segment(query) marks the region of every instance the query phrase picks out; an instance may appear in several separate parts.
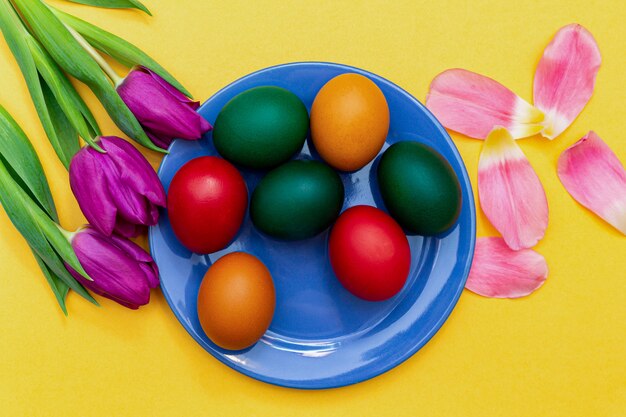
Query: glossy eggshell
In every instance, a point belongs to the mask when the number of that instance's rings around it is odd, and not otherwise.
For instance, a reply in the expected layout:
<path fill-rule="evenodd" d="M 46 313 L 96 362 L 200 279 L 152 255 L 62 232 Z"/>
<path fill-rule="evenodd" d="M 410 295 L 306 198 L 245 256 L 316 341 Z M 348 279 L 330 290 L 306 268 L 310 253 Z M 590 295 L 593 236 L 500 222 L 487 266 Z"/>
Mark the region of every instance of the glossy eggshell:
<path fill-rule="evenodd" d="M 172 179 L 167 196 L 168 216 L 175 235 L 185 247 L 196 253 L 207 254 L 223 249 L 233 240 L 241 226 L 246 212 L 248 198 L 246 185 L 242 176 L 233 165 L 221 158 L 212 156 L 195 158 L 182 166 Z"/>
<path fill-rule="evenodd" d="M 335 77 L 326 83 L 320 90 L 314 100 L 311 111 L 311 130 L 312 140 L 317 151 L 326 162 L 335 168 L 344 171 L 354 171 L 366 165 L 376 156 L 384 144 L 389 128 L 390 117 L 387 102 L 384 95 L 378 86 L 368 78 L 359 74 L 347 73 Z"/>
<path fill-rule="evenodd" d="M 247 348 L 257 342 L 263 335 L 271 323 L 276 304 L 274 284 L 270 273 L 266 266 L 257 258 L 252 255 L 242 252 L 234 252 L 224 256 L 218 260 L 209 268 L 202 281 L 199 290 L 197 304 L 199 321 L 204 332 L 216 345 L 229 350 L 239 350 Z"/>
<path fill-rule="evenodd" d="M 460 214 L 462 201 L 460 183 L 452 168 L 445 158 L 432 148 L 424 144 L 412 141 L 396 142 L 384 152 L 379 164 L 377 173 L 380 191 L 387 209 L 394 218 L 407 232 L 423 235 L 433 235 L 444 232 L 454 225 Z"/>
<path fill-rule="evenodd" d="M 296 160 L 287 163 L 269 172 L 261 181 L 252 194 L 250 209 L 251 218 L 255 226 L 264 232 L 272 236 L 289 240 L 309 238 L 316 235 L 329 227 L 339 214 L 343 204 L 344 194 L 344 186 L 338 174 L 331 168 L 322 162 L 310 160 Z"/>
<path fill-rule="evenodd" d="M 302 148 L 309 128 L 309 119 L 306 107 L 296 95 L 285 89 L 272 86 L 261 86 L 242 92 L 230 100 L 219 113 L 214 124 L 213 139 L 216 149 L 223 157 L 236 164 L 251 168 L 272 168 L 286 161 Z"/>
<path fill-rule="evenodd" d="M 381 301 L 392 297 L 402 289 L 408 276 L 411 260 L 410 247 L 407 239 L 401 228 L 389 215 L 374 207 L 361 205 L 352 207 L 343 212 L 336 222 L 332 229 L 329 240 L 329 256 L 331 265 L 335 274 L 344 287 L 353 294 L 363 299 L 371 301 Z"/>

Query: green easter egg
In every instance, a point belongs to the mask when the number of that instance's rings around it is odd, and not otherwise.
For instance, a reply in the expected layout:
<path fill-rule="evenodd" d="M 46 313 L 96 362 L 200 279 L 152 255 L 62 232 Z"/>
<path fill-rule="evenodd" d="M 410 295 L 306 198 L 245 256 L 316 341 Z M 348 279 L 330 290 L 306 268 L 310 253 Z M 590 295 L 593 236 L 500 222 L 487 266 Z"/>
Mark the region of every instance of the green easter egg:
<path fill-rule="evenodd" d="M 409 141 L 402 141 L 394 144 L 385 151 L 380 161 L 377 173 L 380 190 L 386 207 L 390 213 L 403 228 L 410 233 L 425 235 L 433 235 L 444 232 L 454 225 L 460 213 L 462 199 L 459 181 L 454 171 L 446 159 L 431 147 L 417 142 Z"/>
<path fill-rule="evenodd" d="M 233 98 L 223 107 L 214 124 L 213 138 L 216 149 L 224 158 L 238 165 L 257 169 L 274 167 L 286 161 L 302 148 L 305 141 L 309 125 L 309 117 L 306 107 L 296 95 L 285 89 L 272 86 L 264 86 L 250 89 L 239 94 Z"/>
<path fill-rule="evenodd" d="M 279 238 L 289 240 L 304 239 L 314 236 L 328 228 L 338 216 L 342 207 L 344 198 L 344 186 L 338 174 L 326 164 L 317 161 L 305 160 L 295 160 L 287 163 L 269 172 L 258 184 L 252 195 L 250 209 L 251 219 L 255 226 L 266 234 Z"/>

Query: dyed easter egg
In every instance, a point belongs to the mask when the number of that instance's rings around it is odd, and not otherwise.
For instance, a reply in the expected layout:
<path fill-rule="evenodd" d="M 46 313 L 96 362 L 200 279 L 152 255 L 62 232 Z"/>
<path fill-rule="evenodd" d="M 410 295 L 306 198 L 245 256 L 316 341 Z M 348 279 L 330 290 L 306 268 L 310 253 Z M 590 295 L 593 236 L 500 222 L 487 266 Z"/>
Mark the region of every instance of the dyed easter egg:
<path fill-rule="evenodd" d="M 394 144 L 385 151 L 380 161 L 377 173 L 380 191 L 387 209 L 397 222 L 408 232 L 423 235 L 432 235 L 444 232 L 454 225 L 460 214 L 462 201 L 460 184 L 455 172 L 445 158 L 432 148 L 426 145 L 412 141 L 402 141 Z"/>
<path fill-rule="evenodd" d="M 222 158 L 211 156 L 205 156 L 194 159 L 183 165 L 173 178 L 170 184 L 167 197 L 168 216 L 175 235 L 185 247 L 196 253 L 207 254 L 223 249 L 231 242 L 239 230 L 245 215 L 248 197 L 246 184 L 238 170 L 231 164 Z"/>
<path fill-rule="evenodd" d="M 353 73 L 348 73 L 337 76 L 326 83 L 320 90 L 315 98 L 311 110 L 311 135 L 315 148 L 323 159 L 334 168 L 344 171 L 354 171 L 360 169 L 372 160 L 378 153 L 384 144 L 389 128 L 390 117 L 387 102 L 384 95 L 378 86 L 367 77 Z"/>
<path fill-rule="evenodd" d="M 214 124 L 213 139 L 216 149 L 223 157 L 236 164 L 251 168 L 272 168 L 286 161 L 302 148 L 309 128 L 309 119 L 306 107 L 296 95 L 285 89 L 272 86 L 263 86 L 250 89 L 239 94 L 230 100 L 220 112 Z"/>
<path fill-rule="evenodd" d="M 218 260 L 209 268 L 202 281 L 198 292 L 197 307 L 199 321 L 204 332 L 211 341 L 222 348 L 230 350 L 239 350 L 247 348 L 257 342 L 267 330 L 272 320 L 276 304 L 274 284 L 270 273 L 266 266 L 257 258 L 249 254 L 241 252 L 234 252 L 224 256 Z"/>
<path fill-rule="evenodd" d="M 338 174 L 323 162 L 308 160 L 295 160 L 282 165 L 268 173 L 260 182 L 252 194 L 250 209 L 251 218 L 255 226 L 264 232 L 272 236 L 289 240 L 310 238 L 328 228 L 337 217 L 343 205 L 344 193 L 343 184 Z"/>
<path fill-rule="evenodd" d="M 409 273 L 411 258 L 409 243 L 401 228 L 389 215 L 374 207 L 361 205 L 352 207 L 343 212 L 332 228 L 329 240 L 329 256 L 331 265 L 335 274 L 344 287 L 353 294 L 363 299 L 371 301 L 379 301 L 387 299 L 398 293 L 404 285 Z"/>

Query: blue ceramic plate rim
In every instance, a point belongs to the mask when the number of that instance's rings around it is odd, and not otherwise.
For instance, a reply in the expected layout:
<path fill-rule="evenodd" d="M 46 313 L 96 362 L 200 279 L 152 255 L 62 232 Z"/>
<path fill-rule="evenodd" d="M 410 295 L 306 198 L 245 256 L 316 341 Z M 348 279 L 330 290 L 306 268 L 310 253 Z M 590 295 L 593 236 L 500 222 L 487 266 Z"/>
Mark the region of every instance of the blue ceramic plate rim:
<path fill-rule="evenodd" d="M 469 232 L 468 253 L 461 278 L 453 296 L 438 320 L 422 338 L 416 340 L 412 348 L 407 350 L 398 358 L 371 369 L 367 374 L 352 378 L 338 378 L 329 384 L 322 381 L 312 380 L 305 384 L 259 374 L 225 360 L 222 355 L 206 348 L 200 340 L 189 327 L 177 309 L 172 307 L 174 302 L 167 290 L 161 287 L 163 293 L 168 305 L 177 319 L 194 340 L 215 358 L 230 368 L 256 380 L 287 388 L 306 389 L 324 389 L 337 388 L 354 384 L 368 380 L 380 375 L 401 364 L 422 348 L 439 330 L 449 317 L 456 305 L 464 289 L 473 259 L 476 239 L 476 211 L 474 199 L 472 197 L 468 203 L 471 230 Z M 465 189 L 468 195 L 473 196 L 472 187 L 466 167 L 456 146 L 445 129 L 430 111 L 419 101 L 405 90 L 392 82 L 378 75 L 362 69 L 348 65 L 321 61 L 302 61 L 275 65 L 252 72 L 230 83 L 216 92 L 201 105 L 198 112 L 210 103 L 213 98 L 236 85 L 250 78 L 275 69 L 289 67 L 306 67 L 313 66 L 337 68 L 349 72 L 355 72 L 364 74 L 389 87 L 398 91 L 421 110 L 437 128 L 445 139 L 461 169 L 460 183 L 462 189 Z M 152 251 L 155 242 L 156 226 L 149 227 L 149 245 Z M 157 172 L 159 176 L 170 154 L 163 157 Z"/>

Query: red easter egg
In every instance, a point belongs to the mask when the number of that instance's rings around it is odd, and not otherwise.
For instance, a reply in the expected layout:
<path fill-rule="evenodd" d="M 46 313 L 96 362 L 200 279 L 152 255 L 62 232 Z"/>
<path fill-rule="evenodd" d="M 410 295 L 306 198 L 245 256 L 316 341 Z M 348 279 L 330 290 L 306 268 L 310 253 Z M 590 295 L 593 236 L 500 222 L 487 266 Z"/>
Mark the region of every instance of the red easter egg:
<path fill-rule="evenodd" d="M 352 207 L 343 212 L 336 222 L 331 232 L 329 240 L 329 257 L 333 271 L 344 287 L 353 294 L 363 299 L 371 301 L 379 301 L 387 299 L 398 293 L 405 284 L 409 272 L 411 257 L 409 243 L 401 227 L 386 213 L 374 207 L 361 205 Z"/>
<path fill-rule="evenodd" d="M 167 202 L 169 219 L 174 233 L 184 246 L 195 253 L 206 254 L 223 249 L 232 241 L 240 228 L 246 212 L 248 197 L 246 185 L 243 178 L 237 169 L 224 159 L 212 156 L 207 156 L 194 159 L 183 165 L 173 178 L 168 191 Z"/>

